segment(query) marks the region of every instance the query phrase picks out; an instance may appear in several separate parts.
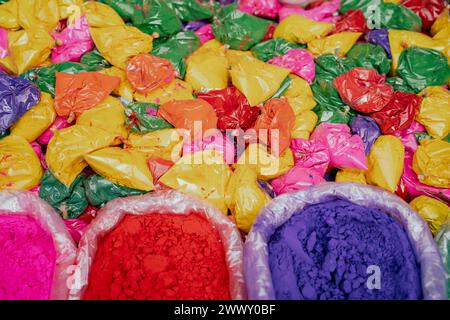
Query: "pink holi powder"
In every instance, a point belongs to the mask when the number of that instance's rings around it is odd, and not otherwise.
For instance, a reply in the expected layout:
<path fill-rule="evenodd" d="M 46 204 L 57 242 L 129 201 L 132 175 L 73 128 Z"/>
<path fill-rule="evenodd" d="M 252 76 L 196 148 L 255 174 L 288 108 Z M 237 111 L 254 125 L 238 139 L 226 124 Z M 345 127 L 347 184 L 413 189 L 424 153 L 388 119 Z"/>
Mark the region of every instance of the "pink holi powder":
<path fill-rule="evenodd" d="M 56 261 L 56 253 L 51 235 L 43 229 L 32 217 L 24 215 L 0 214 L 0 299 L 5 300 L 46 300 L 50 298 Z"/>

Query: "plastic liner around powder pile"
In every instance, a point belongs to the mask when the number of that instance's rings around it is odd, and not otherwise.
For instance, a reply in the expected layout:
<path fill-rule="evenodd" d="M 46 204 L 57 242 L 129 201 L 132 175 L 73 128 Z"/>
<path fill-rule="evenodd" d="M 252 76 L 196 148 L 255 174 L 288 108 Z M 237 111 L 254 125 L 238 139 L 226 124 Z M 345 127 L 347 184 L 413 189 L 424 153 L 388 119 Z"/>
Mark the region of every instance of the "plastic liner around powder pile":
<path fill-rule="evenodd" d="M 269 240 L 279 227 L 283 226 L 293 215 L 308 206 L 339 199 L 349 201 L 357 205 L 384 212 L 401 224 L 405 230 L 420 270 L 420 278 L 423 299 L 443 299 L 447 298 L 445 273 L 439 253 L 426 223 L 415 213 L 413 209 L 400 199 L 392 194 L 381 189 L 353 183 L 329 183 L 287 195 L 280 196 L 262 210 L 255 223 L 252 230 L 247 238 L 244 248 L 244 267 L 249 298 L 262 300 L 273 299 L 277 297 L 273 282 L 276 278 L 271 275 L 269 263 Z M 307 292 L 310 299 L 315 298 Z"/>
<path fill-rule="evenodd" d="M 242 260 L 243 252 L 241 237 L 235 225 L 224 215 L 204 202 L 196 200 L 175 191 L 162 191 L 145 195 L 112 200 L 100 210 L 95 220 L 89 225 L 80 241 L 75 272 L 75 277 L 80 280 L 77 287 L 71 288 L 70 299 L 81 299 L 104 298 L 98 290 L 92 290 L 90 282 L 95 277 L 94 281 L 113 293 L 115 299 L 213 299 L 246 299 Z M 179 242 L 184 240 L 191 243 L 195 250 L 187 249 L 181 263 L 191 263 L 192 273 L 187 272 L 185 266 L 176 265 L 177 253 L 185 245 Z M 126 240 L 127 236 L 123 231 L 134 233 L 135 226 L 137 230 L 147 228 L 150 232 L 145 238 L 140 230 L 134 235 L 135 245 Z M 202 274 L 207 278 L 210 272 L 216 273 L 209 284 L 200 283 L 201 288 L 195 288 L 195 282 L 190 277 L 204 281 Z M 127 259 L 117 256 L 121 250 L 115 250 L 122 244 L 127 255 L 135 251 L 137 255 Z M 152 235 L 152 231 L 167 232 L 165 236 Z M 211 261 L 207 261 L 207 255 L 219 265 L 212 266 Z M 145 246 L 138 245 L 141 240 L 148 241 Z M 170 236 L 171 232 L 179 236 L 179 240 Z M 209 246 L 202 244 L 205 239 L 210 241 Z M 95 272 L 100 269 L 106 270 L 106 274 Z M 172 242 L 172 251 L 166 242 Z M 111 253 L 110 258 L 103 253 Z M 218 243 L 224 248 L 217 248 Z M 222 287 L 227 283 L 227 289 Z M 188 285 L 194 286 L 189 290 Z M 164 239 L 159 242 L 155 239 Z"/>

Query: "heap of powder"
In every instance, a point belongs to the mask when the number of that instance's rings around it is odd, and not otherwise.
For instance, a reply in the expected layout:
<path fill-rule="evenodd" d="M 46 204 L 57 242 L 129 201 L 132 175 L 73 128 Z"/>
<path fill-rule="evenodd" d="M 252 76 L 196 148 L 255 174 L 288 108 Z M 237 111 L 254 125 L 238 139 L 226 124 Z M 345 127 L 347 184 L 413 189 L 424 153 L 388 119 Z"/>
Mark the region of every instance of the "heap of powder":
<path fill-rule="evenodd" d="M 382 210 L 363 207 L 344 200 L 334 200 L 309 206 L 296 213 L 282 226 L 278 228 L 269 241 L 269 261 L 276 298 L 286 300 L 338 300 L 393 299 L 397 300 L 410 299 L 421 299 L 422 293 L 420 270 L 412 247 L 404 228 L 396 221 Z"/>
<path fill-rule="evenodd" d="M 5 215 L 0 215 L 0 300 L 45 300 L 50 299 L 56 260 L 56 253 L 51 235 L 42 228 L 35 219 L 30 216 L 20 215 Z"/>
<path fill-rule="evenodd" d="M 88 286 L 82 299 L 115 299 L 119 300 L 132 299 L 145 300 L 188 299 L 230 299 L 228 269 L 226 264 L 224 248 L 218 233 L 204 217 L 194 213 L 187 215 L 161 214 L 152 214 L 139 216 L 127 215 L 115 228 L 99 241 L 98 248 L 90 272 Z"/>

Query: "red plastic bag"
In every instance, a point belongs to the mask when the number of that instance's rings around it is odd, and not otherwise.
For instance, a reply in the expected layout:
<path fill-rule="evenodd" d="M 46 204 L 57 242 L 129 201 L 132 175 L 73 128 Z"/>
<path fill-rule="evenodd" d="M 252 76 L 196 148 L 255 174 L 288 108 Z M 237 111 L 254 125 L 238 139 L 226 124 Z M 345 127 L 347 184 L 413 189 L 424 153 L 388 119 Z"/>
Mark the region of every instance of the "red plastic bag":
<path fill-rule="evenodd" d="M 393 134 L 401 130 L 409 128 L 413 122 L 415 117 L 419 111 L 422 100 L 422 98 L 416 94 L 403 92 L 395 92 L 391 100 L 381 111 L 371 114 L 371 118 L 375 120 L 379 126 L 383 134 L 388 135 Z"/>
<path fill-rule="evenodd" d="M 393 87 L 385 82 L 385 76 L 378 74 L 374 69 L 354 68 L 348 72 L 337 77 L 333 83 L 345 103 L 357 111 L 364 113 L 373 113 L 381 110 L 386 106 L 393 96 Z"/>
<path fill-rule="evenodd" d="M 446 6 L 445 0 L 402 0 L 401 4 L 415 12 L 422 20 L 422 30 L 425 31 L 429 30 L 434 22 L 437 18 L 442 12 Z"/>
<path fill-rule="evenodd" d="M 331 34 L 334 34 L 346 31 L 351 32 L 364 32 L 368 31 L 366 20 L 364 15 L 361 10 L 349 10 L 342 16 L 342 20 L 338 21 L 335 25 L 334 29 L 332 30 Z"/>
<path fill-rule="evenodd" d="M 167 160 L 162 158 L 157 157 L 153 157 L 148 160 L 148 164 L 150 171 L 152 175 L 154 184 L 156 185 L 158 181 L 174 164 L 171 160 Z"/>

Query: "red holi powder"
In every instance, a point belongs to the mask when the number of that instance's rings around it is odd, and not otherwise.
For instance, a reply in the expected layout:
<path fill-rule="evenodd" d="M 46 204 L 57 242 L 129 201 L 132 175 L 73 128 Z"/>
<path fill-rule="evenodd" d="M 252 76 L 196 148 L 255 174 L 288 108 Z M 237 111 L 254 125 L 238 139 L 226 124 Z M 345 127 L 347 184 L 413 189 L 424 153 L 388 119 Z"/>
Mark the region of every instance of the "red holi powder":
<path fill-rule="evenodd" d="M 135 215 L 128 215 L 109 233 L 98 242 L 98 248 L 90 272 L 89 283 L 84 295 L 83 299 L 107 299 L 130 300 L 134 299 L 169 300 L 178 299 L 189 300 L 193 299 L 206 300 L 212 299 L 223 300 L 230 299 L 228 270 L 226 265 L 224 248 L 218 233 L 204 217 L 194 213 L 187 215 L 163 214 Z"/>

